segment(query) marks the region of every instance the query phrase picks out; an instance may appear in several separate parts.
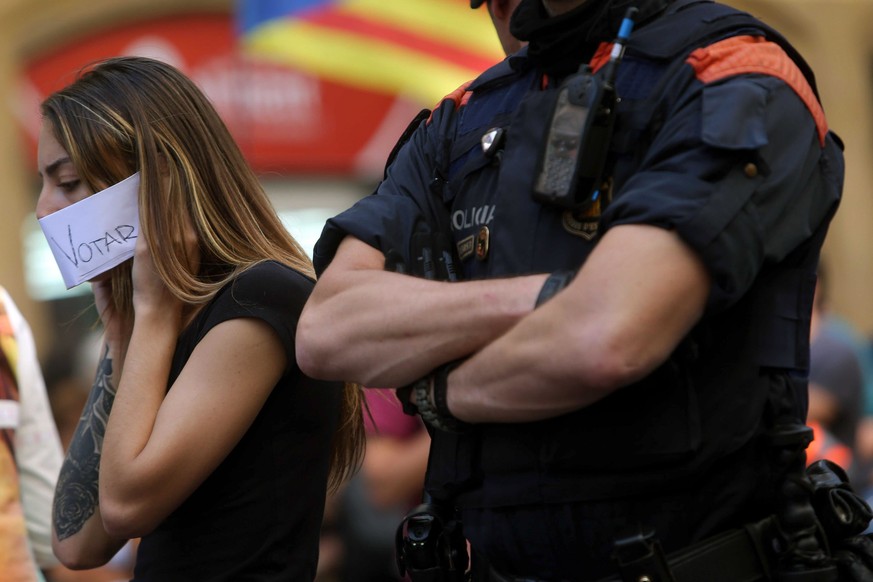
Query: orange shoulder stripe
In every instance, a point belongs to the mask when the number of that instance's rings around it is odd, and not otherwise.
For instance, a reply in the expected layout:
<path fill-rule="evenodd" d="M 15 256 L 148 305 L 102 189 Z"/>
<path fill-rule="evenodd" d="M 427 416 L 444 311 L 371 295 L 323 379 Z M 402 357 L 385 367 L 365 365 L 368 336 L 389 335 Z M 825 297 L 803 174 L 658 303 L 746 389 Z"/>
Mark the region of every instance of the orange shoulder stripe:
<path fill-rule="evenodd" d="M 690 54 L 686 62 L 693 68 L 698 79 L 706 84 L 739 74 L 757 73 L 775 77 L 785 82 L 803 101 L 815 121 L 820 142 L 823 147 L 828 129 L 824 112 L 812 89 L 801 71 L 780 46 L 761 37 L 739 36 L 726 39 L 696 50 Z"/>
<path fill-rule="evenodd" d="M 614 43 L 605 42 L 601 42 L 589 63 L 589 65 L 594 73 L 596 72 L 609 62 Z"/>
<path fill-rule="evenodd" d="M 459 108 L 467 103 L 472 95 L 472 92 L 467 90 L 472 83 L 474 81 L 472 80 L 466 82 L 452 92 L 445 96 L 440 102 L 438 106 L 449 99 L 455 103 L 455 109 Z M 426 123 L 428 124 L 432 121 L 433 111 L 427 120 Z"/>

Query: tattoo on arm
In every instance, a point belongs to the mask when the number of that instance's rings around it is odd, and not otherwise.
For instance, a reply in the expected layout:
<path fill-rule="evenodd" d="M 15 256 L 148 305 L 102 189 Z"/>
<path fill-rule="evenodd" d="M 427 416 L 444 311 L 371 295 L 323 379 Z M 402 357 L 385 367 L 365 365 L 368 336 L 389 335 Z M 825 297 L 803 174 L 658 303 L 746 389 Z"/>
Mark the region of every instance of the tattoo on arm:
<path fill-rule="evenodd" d="M 98 504 L 98 480 L 100 459 L 107 421 L 115 398 L 116 388 L 111 382 L 112 370 L 112 359 L 107 345 L 99 365 L 94 384 L 72 439 L 58 479 L 53 507 L 53 519 L 57 536 L 60 541 L 76 534 L 96 511 Z"/>

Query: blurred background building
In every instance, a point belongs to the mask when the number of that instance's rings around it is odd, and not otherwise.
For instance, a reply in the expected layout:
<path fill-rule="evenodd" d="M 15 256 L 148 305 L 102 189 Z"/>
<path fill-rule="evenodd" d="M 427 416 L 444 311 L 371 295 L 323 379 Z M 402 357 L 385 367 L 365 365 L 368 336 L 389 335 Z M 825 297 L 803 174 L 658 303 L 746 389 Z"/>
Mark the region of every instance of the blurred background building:
<path fill-rule="evenodd" d="M 60 341 L 85 334 L 95 318 L 82 312 L 91 304 L 88 285 L 66 291 L 33 214 L 40 183 L 34 165 L 40 119 L 38 105 L 45 96 L 69 82 L 80 68 L 103 57 L 131 54 L 154 57 L 175 64 L 203 88 L 229 126 L 292 233 L 310 252 L 325 220 L 371 192 L 382 175 L 385 159 L 409 121 L 420 111 L 503 57 L 485 10 L 471 11 L 467 0 L 418 0 L 398 2 L 375 0 L 123 0 L 0 0 L 0 239 L 0 278 L 31 322 L 42 355 L 54 351 Z"/>

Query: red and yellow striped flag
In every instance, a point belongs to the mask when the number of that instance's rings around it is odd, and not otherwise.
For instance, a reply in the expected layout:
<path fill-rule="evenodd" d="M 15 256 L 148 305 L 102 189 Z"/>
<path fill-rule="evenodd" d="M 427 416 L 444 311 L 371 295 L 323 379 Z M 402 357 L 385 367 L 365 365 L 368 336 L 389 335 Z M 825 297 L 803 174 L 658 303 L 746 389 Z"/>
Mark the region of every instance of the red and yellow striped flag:
<path fill-rule="evenodd" d="M 502 59 L 503 53 L 485 9 L 470 10 L 469 0 L 241 0 L 237 11 L 243 49 L 250 55 L 282 63 L 325 79 L 381 93 L 401 95 L 431 107 L 453 89 Z"/>

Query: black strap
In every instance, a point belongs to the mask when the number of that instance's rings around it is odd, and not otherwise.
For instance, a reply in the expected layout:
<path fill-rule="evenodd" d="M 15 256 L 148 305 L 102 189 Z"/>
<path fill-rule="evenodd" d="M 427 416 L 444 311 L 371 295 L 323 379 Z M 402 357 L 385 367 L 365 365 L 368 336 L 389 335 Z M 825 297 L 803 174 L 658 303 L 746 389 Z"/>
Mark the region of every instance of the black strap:
<path fill-rule="evenodd" d="M 392 149 L 387 158 L 384 170 L 384 175 L 383 179 L 387 177 L 388 169 L 394 161 L 402 147 L 408 142 L 412 135 L 422 122 L 426 120 L 431 114 L 431 109 L 422 109 L 410 122 Z"/>
<path fill-rule="evenodd" d="M 732 530 L 689 547 L 665 557 L 674 582 L 757 582 L 771 580 L 772 565 L 768 559 L 766 547 L 773 538 L 774 521 L 772 517 L 742 528 Z M 622 582 L 628 578 L 613 576 L 599 582 Z M 636 569 L 633 580 L 639 580 L 640 572 Z M 650 580 L 664 580 L 652 573 Z"/>
<path fill-rule="evenodd" d="M 535 307 L 539 307 L 571 283 L 576 274 L 576 270 L 560 270 L 552 273 L 547 277 L 539 293 L 535 303 Z"/>
<path fill-rule="evenodd" d="M 695 580 L 707 580 L 711 582 L 750 582 L 771 579 L 770 566 L 764 546 L 765 541 L 773 538 L 767 533 L 772 526 L 772 518 L 748 525 L 744 528 L 730 531 L 707 542 L 700 547 L 693 546 L 669 559 L 676 582 L 683 582 Z"/>
<path fill-rule="evenodd" d="M 776 580 L 773 543 L 777 538 L 775 518 L 771 516 L 760 521 L 724 533 L 664 557 L 657 555 L 657 547 L 650 544 L 650 540 L 644 536 L 626 538 L 624 551 L 637 563 L 637 567 L 627 569 L 627 577 L 615 576 L 604 578 L 598 582 L 624 582 L 645 579 L 661 582 L 762 582 Z M 834 581 L 832 569 L 826 568 L 821 570 L 805 569 L 786 579 L 808 582 Z M 522 582 L 534 579 L 516 577 L 491 570 L 488 578 L 490 582 Z M 640 566 L 649 560 L 655 568 L 661 559 L 665 559 L 669 569 L 668 578 L 661 572 L 647 572 Z M 639 544 L 637 548 L 631 546 Z"/>

